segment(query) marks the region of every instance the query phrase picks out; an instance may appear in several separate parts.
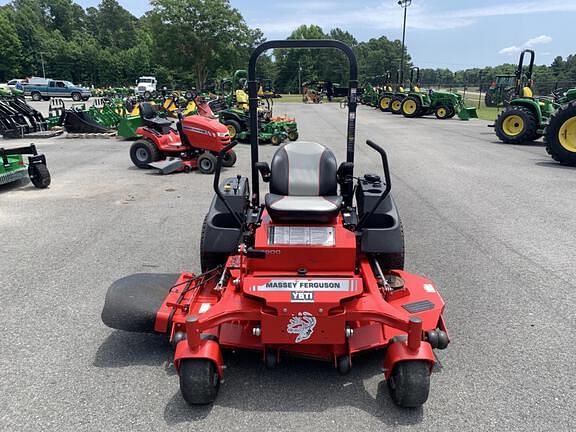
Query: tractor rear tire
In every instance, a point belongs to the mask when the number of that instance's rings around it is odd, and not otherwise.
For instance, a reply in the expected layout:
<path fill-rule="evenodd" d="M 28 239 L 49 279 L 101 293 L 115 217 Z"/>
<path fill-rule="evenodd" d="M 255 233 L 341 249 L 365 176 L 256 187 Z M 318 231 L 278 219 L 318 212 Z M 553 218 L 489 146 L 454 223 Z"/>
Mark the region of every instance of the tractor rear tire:
<path fill-rule="evenodd" d="M 407 360 L 397 363 L 394 367 L 392 373 L 387 381 L 390 394 L 394 403 L 403 408 L 415 408 L 420 406 L 425 403 L 428 398 L 430 385 L 430 362 L 419 360 Z"/>
<path fill-rule="evenodd" d="M 544 140 L 546 144 L 546 150 L 551 157 L 556 161 L 564 165 L 571 166 L 576 166 L 576 104 L 574 102 L 559 109 L 551 118 L 547 126 Z"/>
<path fill-rule="evenodd" d="M 231 150 L 225 154 L 222 160 L 222 165 L 225 167 L 233 167 L 237 160 L 237 154 L 232 150 Z"/>
<path fill-rule="evenodd" d="M 422 104 L 421 100 L 417 97 L 411 96 L 407 96 L 403 101 L 401 107 L 401 111 L 404 117 L 410 118 L 414 118 L 419 116 L 420 112 L 422 112 Z"/>
<path fill-rule="evenodd" d="M 484 102 L 485 102 L 486 107 L 497 107 L 498 104 L 497 103 L 494 99 L 494 94 L 492 93 L 486 93 Z"/>
<path fill-rule="evenodd" d="M 222 122 L 228 129 L 228 130 L 231 140 L 234 140 L 237 136 L 242 130 L 241 125 L 236 121 L 231 119 L 227 119 Z"/>
<path fill-rule="evenodd" d="M 35 187 L 41 189 L 46 188 L 50 185 L 51 181 L 51 177 L 49 172 L 45 164 L 33 164 L 28 166 L 28 170 L 29 176 L 32 183 Z"/>
<path fill-rule="evenodd" d="M 161 154 L 159 150 L 154 143 L 146 139 L 142 139 L 137 141 L 133 143 L 130 149 L 130 157 L 134 165 L 139 168 L 144 169 L 148 169 L 150 168 L 149 164 L 157 161 L 161 159 Z"/>
<path fill-rule="evenodd" d="M 207 233 L 208 221 L 208 213 L 204 219 L 202 226 L 201 234 L 200 249 L 200 258 L 201 270 L 203 273 L 213 269 L 219 266 L 223 266 L 226 262 L 228 258 L 228 254 L 224 253 L 212 252 L 206 252 Z"/>
<path fill-rule="evenodd" d="M 392 98 L 389 96 L 384 96 L 379 100 L 378 104 L 378 108 L 383 112 L 387 112 L 390 111 L 391 102 Z"/>
<path fill-rule="evenodd" d="M 192 358 L 190 359 L 185 359 L 181 361 L 179 373 L 180 377 L 180 389 L 183 397 L 188 404 L 193 405 L 204 405 L 212 403 L 216 398 L 219 389 L 220 381 L 214 362 L 207 359 Z"/>
<path fill-rule="evenodd" d="M 198 168 L 201 173 L 206 174 L 213 174 L 215 170 L 217 161 L 216 157 L 212 154 L 208 152 L 205 152 L 198 157 Z"/>
<path fill-rule="evenodd" d="M 509 105 L 497 118 L 495 124 L 495 130 L 496 134 L 501 141 L 508 144 L 522 144 L 533 140 L 538 136 L 537 131 L 537 120 L 534 114 L 526 107 L 514 105 Z"/>
<path fill-rule="evenodd" d="M 390 112 L 397 115 L 402 114 L 401 108 L 402 104 L 402 102 L 404 98 L 396 96 L 393 96 L 390 103 Z"/>
<path fill-rule="evenodd" d="M 378 263 L 382 271 L 385 273 L 389 270 L 404 270 L 405 260 L 405 241 L 402 222 L 399 219 L 399 228 L 401 236 L 401 248 L 399 252 L 395 253 L 379 253 L 373 254 Z"/>

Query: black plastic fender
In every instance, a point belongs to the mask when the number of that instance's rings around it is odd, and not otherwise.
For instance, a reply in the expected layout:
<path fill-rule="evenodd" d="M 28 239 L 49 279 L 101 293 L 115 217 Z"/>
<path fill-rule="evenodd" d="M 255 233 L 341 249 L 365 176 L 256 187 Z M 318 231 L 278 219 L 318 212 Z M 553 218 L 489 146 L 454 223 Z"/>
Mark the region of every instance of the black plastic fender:
<path fill-rule="evenodd" d="M 160 308 L 169 292 L 170 288 L 177 282 L 180 274 L 139 273 L 122 278 L 116 281 L 108 288 L 101 316 L 103 323 L 110 328 L 133 332 L 154 333 L 154 326 L 157 312 Z"/>

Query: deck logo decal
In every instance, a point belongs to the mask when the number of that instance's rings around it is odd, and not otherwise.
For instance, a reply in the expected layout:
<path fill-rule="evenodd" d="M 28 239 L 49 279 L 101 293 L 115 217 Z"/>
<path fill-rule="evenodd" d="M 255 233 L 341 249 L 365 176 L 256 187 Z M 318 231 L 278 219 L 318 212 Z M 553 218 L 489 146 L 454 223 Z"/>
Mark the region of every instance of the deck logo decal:
<path fill-rule="evenodd" d="M 299 343 L 310 338 L 312 336 L 316 322 L 316 318 L 308 312 L 300 312 L 296 315 L 292 316 L 288 324 L 287 329 L 288 334 L 296 334 L 297 336 L 294 343 Z"/>
<path fill-rule="evenodd" d="M 313 303 L 314 301 L 314 292 L 310 291 L 292 291 L 291 294 L 291 302 L 296 303 Z"/>

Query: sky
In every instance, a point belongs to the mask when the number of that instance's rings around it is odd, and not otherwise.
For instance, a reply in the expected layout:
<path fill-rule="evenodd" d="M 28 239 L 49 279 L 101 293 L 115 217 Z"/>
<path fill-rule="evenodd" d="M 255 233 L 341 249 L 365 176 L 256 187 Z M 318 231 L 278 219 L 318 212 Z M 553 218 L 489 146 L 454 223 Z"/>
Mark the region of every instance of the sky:
<path fill-rule="evenodd" d="M 448 68 L 454 70 L 517 62 L 518 54 L 524 47 L 536 50 L 536 64 L 550 64 L 557 55 L 564 56 L 576 53 L 576 0 L 413 0 L 407 11 L 406 43 L 414 64 L 423 68 Z M 249 25 L 260 28 L 268 39 L 284 39 L 300 24 L 317 24 L 327 31 L 336 26 L 352 33 L 358 41 L 363 41 L 384 35 L 390 39 L 401 39 L 403 9 L 397 4 L 397 0 L 292 0 L 274 1 L 230 0 L 231 5 L 240 11 Z M 121 4 L 138 17 L 151 7 L 148 2 L 140 0 L 118 0 Z M 84 7 L 97 5 L 99 0 L 75 0 Z"/>

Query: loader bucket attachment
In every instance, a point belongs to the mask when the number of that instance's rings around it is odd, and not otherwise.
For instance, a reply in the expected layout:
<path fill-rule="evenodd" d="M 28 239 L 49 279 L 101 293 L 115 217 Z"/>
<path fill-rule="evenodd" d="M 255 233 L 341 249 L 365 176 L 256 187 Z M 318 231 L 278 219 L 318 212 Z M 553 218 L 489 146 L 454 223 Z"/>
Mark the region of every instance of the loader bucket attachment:
<path fill-rule="evenodd" d="M 118 124 L 117 131 L 117 135 L 121 137 L 129 139 L 131 138 L 135 138 L 139 135 L 135 132 L 141 125 L 142 127 L 142 122 L 140 116 L 129 116 L 127 117 L 122 117 Z"/>
<path fill-rule="evenodd" d="M 91 118 L 87 112 L 82 111 L 66 110 L 63 122 L 65 130 L 69 133 L 106 133 L 111 132 L 111 130 L 98 124 L 95 120 Z"/>
<path fill-rule="evenodd" d="M 461 107 L 458 111 L 457 115 L 461 119 L 459 120 L 463 120 L 467 121 L 471 118 L 478 118 L 477 112 L 475 107 Z"/>

